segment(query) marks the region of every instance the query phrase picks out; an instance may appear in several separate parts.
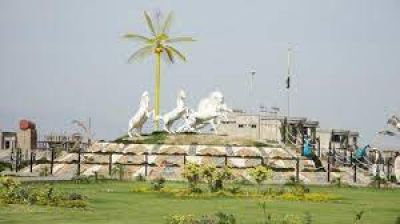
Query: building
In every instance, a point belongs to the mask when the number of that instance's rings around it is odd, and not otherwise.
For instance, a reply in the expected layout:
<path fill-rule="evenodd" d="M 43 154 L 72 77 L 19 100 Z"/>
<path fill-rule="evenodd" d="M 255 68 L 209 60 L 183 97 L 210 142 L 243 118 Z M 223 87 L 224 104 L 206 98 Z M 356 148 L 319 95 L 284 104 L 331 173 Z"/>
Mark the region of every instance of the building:
<path fill-rule="evenodd" d="M 313 141 L 315 141 L 316 135 L 316 130 L 319 125 L 319 121 L 311 121 L 304 118 L 285 117 L 276 115 L 258 114 L 250 114 L 240 111 L 236 111 L 228 115 L 228 119 L 224 121 L 217 127 L 220 134 L 225 135 L 250 138 L 256 140 L 261 140 L 279 143 L 287 141 L 294 144 L 301 144 L 302 140 L 305 135 L 310 136 Z"/>
<path fill-rule="evenodd" d="M 353 151 L 358 148 L 358 143 L 359 133 L 354 131 L 343 129 L 318 129 L 317 132 L 317 138 L 319 139 L 320 143 L 321 153 L 324 155 L 329 152 L 330 149 L 333 150 L 345 152 L 349 151 Z"/>
<path fill-rule="evenodd" d="M 17 148 L 17 136 L 16 132 L 4 132 L 0 131 L 0 150 L 12 150 Z"/>
<path fill-rule="evenodd" d="M 64 150 L 69 151 L 76 148 L 77 146 L 82 147 L 83 141 L 83 136 L 78 133 L 74 133 L 76 134 L 68 135 L 56 134 L 52 134 L 44 136 L 44 141 L 39 142 L 41 143 L 39 148 L 44 149 L 57 148 L 61 148 Z"/>

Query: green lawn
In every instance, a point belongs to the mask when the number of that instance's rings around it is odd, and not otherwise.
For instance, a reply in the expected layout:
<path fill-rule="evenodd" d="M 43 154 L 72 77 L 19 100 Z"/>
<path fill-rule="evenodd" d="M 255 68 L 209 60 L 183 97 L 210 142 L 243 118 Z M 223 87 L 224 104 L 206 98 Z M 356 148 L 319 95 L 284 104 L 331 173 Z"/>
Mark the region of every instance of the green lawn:
<path fill-rule="evenodd" d="M 149 183 L 125 182 L 121 183 L 115 182 L 108 182 L 96 184 L 75 184 L 71 183 L 55 184 L 59 189 L 83 193 L 89 197 L 89 208 L 84 210 L 36 206 L 12 205 L 0 205 L 0 222 L 9 224 L 16 223 L 44 224 L 49 223 L 82 223 L 86 224 L 115 223 L 150 224 L 165 223 L 165 216 L 173 214 L 191 214 L 195 215 L 210 214 L 220 211 L 234 214 L 240 223 L 260 223 L 262 211 L 258 204 L 262 199 L 246 198 L 217 197 L 206 199 L 184 199 L 167 196 L 156 193 L 133 193 L 129 191 L 135 186 L 142 185 Z M 321 203 L 288 201 L 267 201 L 268 211 L 274 214 L 292 214 L 303 215 L 307 212 L 311 213 L 314 223 L 352 223 L 356 212 L 362 210 L 366 211 L 361 223 L 389 223 L 394 224 L 396 219 L 400 214 L 400 189 L 382 190 L 367 188 L 345 188 L 323 187 L 312 187 L 311 192 L 317 192 L 328 191 L 341 196 L 341 200 Z M 175 185 L 180 188 L 186 185 L 177 183 L 167 183 L 167 186 Z"/>

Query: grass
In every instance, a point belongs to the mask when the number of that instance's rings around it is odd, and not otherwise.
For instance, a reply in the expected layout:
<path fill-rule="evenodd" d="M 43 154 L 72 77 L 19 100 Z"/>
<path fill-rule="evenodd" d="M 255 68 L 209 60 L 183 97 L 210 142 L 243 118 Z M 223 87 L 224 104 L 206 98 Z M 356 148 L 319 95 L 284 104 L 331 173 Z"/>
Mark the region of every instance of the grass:
<path fill-rule="evenodd" d="M 162 132 L 156 132 L 131 139 L 126 135 L 121 136 L 113 141 L 114 143 L 133 144 L 157 144 L 180 145 L 207 145 L 230 146 L 243 146 L 266 147 L 272 147 L 278 143 L 274 141 L 261 142 L 253 140 L 249 138 L 240 137 L 224 136 L 219 136 L 211 134 L 182 133 L 173 134 L 169 134 L 161 131 Z"/>
<path fill-rule="evenodd" d="M 134 193 L 130 190 L 136 187 L 148 186 L 150 183 L 140 182 L 103 182 L 105 183 L 89 184 L 59 183 L 55 186 L 63 191 L 82 193 L 89 197 L 89 208 L 84 210 L 36 206 L 8 205 L 0 205 L 0 223 L 38 223 L 45 224 L 50 223 L 54 224 L 61 223 L 82 223 L 86 224 L 115 223 L 150 224 L 165 223 L 165 217 L 172 214 L 190 214 L 194 215 L 211 214 L 220 211 L 234 214 L 239 222 L 248 224 L 255 223 L 261 223 L 262 211 L 258 204 L 263 200 L 255 198 L 216 197 L 210 198 L 178 198 L 157 193 Z M 302 216 L 308 212 L 312 215 L 313 223 L 353 223 L 356 213 L 364 209 L 365 213 L 362 219 L 362 223 L 389 223 L 394 224 L 400 213 L 399 201 L 400 197 L 400 189 L 379 190 L 370 188 L 345 188 L 323 187 L 311 187 L 311 192 L 328 192 L 339 195 L 342 199 L 337 201 L 332 201 L 320 203 L 312 202 L 286 201 L 266 201 L 267 212 L 277 215 L 294 214 Z M 185 187 L 186 185 L 182 183 L 167 182 L 166 187 Z M 254 188 L 254 186 L 243 186 L 243 188 Z"/>

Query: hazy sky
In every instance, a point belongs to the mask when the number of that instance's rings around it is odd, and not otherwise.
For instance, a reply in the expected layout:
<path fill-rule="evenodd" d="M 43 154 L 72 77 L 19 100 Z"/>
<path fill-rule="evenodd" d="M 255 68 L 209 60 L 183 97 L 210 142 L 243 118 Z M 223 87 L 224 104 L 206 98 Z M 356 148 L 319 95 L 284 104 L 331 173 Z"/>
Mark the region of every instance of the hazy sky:
<path fill-rule="evenodd" d="M 195 107 L 200 99 L 217 88 L 224 93 L 227 104 L 234 108 L 255 109 L 259 104 L 281 107 L 283 114 L 286 110 L 286 93 L 284 87 L 284 78 L 286 70 L 286 52 L 289 41 L 294 47 L 294 68 L 291 114 L 319 120 L 322 128 L 349 128 L 359 130 L 366 143 L 383 126 L 388 115 L 400 110 L 399 84 L 400 80 L 400 0 L 337 0 L 327 1 L 205 0 L 200 1 L 138 0 L 120 1 L 90 0 L 0 0 L 0 129 L 15 129 L 20 118 L 32 119 L 40 129 L 40 134 L 62 131 L 71 127 L 71 120 L 92 118 L 96 138 L 114 138 L 126 131 L 128 121 L 137 108 L 139 97 L 144 90 L 153 91 L 153 59 L 149 58 L 142 63 L 127 64 L 127 58 L 138 46 L 134 43 L 121 39 L 122 34 L 129 31 L 147 33 L 142 11 L 175 11 L 175 20 L 171 30 L 173 34 L 185 34 L 194 36 L 199 41 L 177 46 L 188 55 L 188 62 L 162 66 L 162 112 L 174 108 L 177 89 L 184 88 L 188 93 L 188 104 Z M 252 68 L 257 71 L 253 93 L 249 93 L 249 72 Z"/>

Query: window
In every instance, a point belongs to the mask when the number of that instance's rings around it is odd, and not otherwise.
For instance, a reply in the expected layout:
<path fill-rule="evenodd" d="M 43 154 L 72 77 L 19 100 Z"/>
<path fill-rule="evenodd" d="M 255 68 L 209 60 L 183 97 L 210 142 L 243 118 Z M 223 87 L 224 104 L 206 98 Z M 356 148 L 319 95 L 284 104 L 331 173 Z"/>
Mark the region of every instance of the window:
<path fill-rule="evenodd" d="M 340 143 L 340 138 L 341 140 L 340 135 L 333 135 L 332 138 L 332 142 Z"/>
<path fill-rule="evenodd" d="M 235 121 L 221 121 L 222 124 L 234 124 L 237 122 Z"/>
<path fill-rule="evenodd" d="M 10 141 L 5 141 L 5 149 L 10 149 L 11 147 Z"/>
<path fill-rule="evenodd" d="M 245 126 L 243 124 L 239 124 L 238 127 L 239 128 L 243 128 Z"/>
<path fill-rule="evenodd" d="M 252 128 L 256 128 L 258 126 L 256 124 L 252 124 L 251 127 Z"/>

